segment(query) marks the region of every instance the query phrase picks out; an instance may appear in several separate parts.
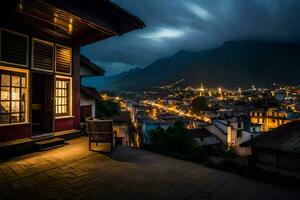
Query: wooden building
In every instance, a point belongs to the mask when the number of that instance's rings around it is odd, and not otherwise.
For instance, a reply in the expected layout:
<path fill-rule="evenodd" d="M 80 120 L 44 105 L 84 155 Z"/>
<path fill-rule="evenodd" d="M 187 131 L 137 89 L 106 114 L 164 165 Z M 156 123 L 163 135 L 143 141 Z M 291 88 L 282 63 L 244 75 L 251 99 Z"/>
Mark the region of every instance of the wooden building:
<path fill-rule="evenodd" d="M 100 99 L 98 91 L 94 88 L 81 85 L 80 90 L 80 102 L 81 122 L 85 124 L 85 119 L 89 117 L 95 117 L 96 115 L 96 105 L 97 101 L 100 101 Z M 85 56 L 81 55 L 80 60 L 80 70 L 81 84 L 83 78 L 88 77 L 103 76 L 105 72 L 106 71 L 96 65 L 87 58 Z"/>
<path fill-rule="evenodd" d="M 86 122 L 86 118 L 95 117 L 96 117 L 96 106 L 97 102 L 101 101 L 98 91 L 95 88 L 91 87 L 81 86 L 80 89 L 80 105 L 81 119 L 81 123 L 85 123 Z"/>
<path fill-rule="evenodd" d="M 240 145 L 242 147 L 251 147 L 252 154 L 249 158 L 250 163 L 252 167 L 265 171 L 278 174 L 284 176 L 300 179 L 300 121 L 295 121 L 290 123 L 283 125 L 265 134 L 263 134 L 255 138 Z"/>
<path fill-rule="evenodd" d="M 201 146 L 206 153 L 213 155 L 219 154 L 224 150 L 222 141 L 219 139 L 208 130 L 209 129 L 203 128 L 198 128 L 196 129 L 187 129 L 189 134 L 197 144 L 197 145 Z"/>
<path fill-rule="evenodd" d="M 136 17 L 107 0 L 3 0 L 0 9 L 0 85 L 0 142 L 15 140 L 25 138 L 37 138 L 56 135 L 63 131 L 71 132 L 79 129 L 80 125 L 80 46 L 88 44 L 144 27 L 144 23 Z"/>

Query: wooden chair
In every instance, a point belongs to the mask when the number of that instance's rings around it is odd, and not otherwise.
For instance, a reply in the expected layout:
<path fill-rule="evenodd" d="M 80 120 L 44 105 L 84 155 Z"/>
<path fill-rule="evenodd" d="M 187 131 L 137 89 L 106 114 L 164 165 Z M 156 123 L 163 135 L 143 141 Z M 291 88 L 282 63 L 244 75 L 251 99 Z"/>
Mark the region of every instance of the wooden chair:
<path fill-rule="evenodd" d="M 91 150 L 96 151 L 90 147 L 94 143 L 98 148 L 98 143 L 110 143 L 110 152 L 112 152 L 115 146 L 115 135 L 113 129 L 113 121 L 111 120 L 107 120 L 94 119 L 90 120 L 86 120 L 87 126 L 87 131 L 89 138 L 89 150 Z"/>
<path fill-rule="evenodd" d="M 80 124 L 80 128 L 82 132 L 82 136 L 88 136 L 87 123 L 86 121 L 88 120 L 92 120 L 95 118 L 91 117 L 86 117 Z"/>

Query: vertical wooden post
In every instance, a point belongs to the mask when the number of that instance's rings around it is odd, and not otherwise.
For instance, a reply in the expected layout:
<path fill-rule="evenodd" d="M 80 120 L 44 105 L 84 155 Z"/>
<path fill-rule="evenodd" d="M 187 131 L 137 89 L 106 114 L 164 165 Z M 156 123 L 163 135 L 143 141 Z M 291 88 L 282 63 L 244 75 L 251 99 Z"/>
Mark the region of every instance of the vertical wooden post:
<path fill-rule="evenodd" d="M 72 80 L 73 86 L 73 114 L 74 118 L 73 121 L 73 125 L 74 129 L 80 129 L 80 46 L 79 44 L 75 44 L 73 47 L 72 54 L 73 55 L 72 60 L 72 64 L 73 82 Z"/>

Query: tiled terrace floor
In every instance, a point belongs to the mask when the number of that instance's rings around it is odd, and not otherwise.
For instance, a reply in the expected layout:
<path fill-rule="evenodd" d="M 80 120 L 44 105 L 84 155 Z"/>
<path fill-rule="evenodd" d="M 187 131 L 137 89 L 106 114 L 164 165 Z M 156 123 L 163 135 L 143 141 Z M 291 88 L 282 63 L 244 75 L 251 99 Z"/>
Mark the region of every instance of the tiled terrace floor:
<path fill-rule="evenodd" d="M 108 156 L 98 153 L 88 151 L 87 142 L 87 138 L 81 138 L 75 140 L 69 141 L 70 145 L 60 148 L 44 152 L 40 152 L 0 162 L 0 199 L 220 199 L 224 200 L 229 199 L 253 199 L 257 200 L 264 199 L 300 199 L 300 191 L 292 191 L 227 173 L 207 168 L 200 165 L 174 159 L 155 154 L 149 152 L 122 147 L 118 147 L 116 151 Z"/>

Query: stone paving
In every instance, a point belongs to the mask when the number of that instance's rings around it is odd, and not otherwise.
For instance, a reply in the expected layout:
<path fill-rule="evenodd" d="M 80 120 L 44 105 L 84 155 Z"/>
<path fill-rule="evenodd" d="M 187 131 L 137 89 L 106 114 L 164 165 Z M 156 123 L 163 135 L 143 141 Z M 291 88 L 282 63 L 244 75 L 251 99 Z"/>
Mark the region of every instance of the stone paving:
<path fill-rule="evenodd" d="M 87 138 L 82 138 L 69 141 L 69 145 L 59 148 L 43 152 L 39 152 L 4 161 L 0 161 L 0 199 L 220 199 L 224 200 L 229 199 L 253 199 L 257 200 L 262 199 L 300 199 L 300 191 L 290 190 L 231 174 L 204 167 L 200 165 L 170 158 L 141 150 L 133 149 L 126 147 L 118 147 L 115 152 L 107 155 L 88 151 Z"/>

